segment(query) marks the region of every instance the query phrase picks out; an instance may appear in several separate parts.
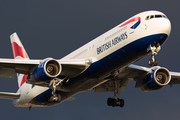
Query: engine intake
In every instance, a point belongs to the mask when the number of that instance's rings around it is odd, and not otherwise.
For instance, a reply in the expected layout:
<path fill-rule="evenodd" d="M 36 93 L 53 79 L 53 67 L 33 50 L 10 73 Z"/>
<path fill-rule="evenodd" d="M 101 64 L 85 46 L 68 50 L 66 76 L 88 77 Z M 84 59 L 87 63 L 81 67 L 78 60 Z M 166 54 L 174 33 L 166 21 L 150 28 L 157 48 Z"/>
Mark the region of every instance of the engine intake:
<path fill-rule="evenodd" d="M 39 84 L 42 83 L 47 82 L 60 75 L 62 68 L 58 61 L 57 61 L 54 59 L 46 59 L 33 71 L 31 80 L 35 83 Z"/>
<path fill-rule="evenodd" d="M 141 88 L 144 92 L 147 92 L 157 90 L 162 88 L 168 84 L 170 82 L 171 78 L 170 72 L 165 68 L 161 67 L 159 68 L 157 68 L 151 72 L 147 74 L 143 81 Z"/>
<path fill-rule="evenodd" d="M 46 73 L 49 77 L 56 77 L 60 74 L 61 70 L 61 66 L 60 65 L 57 61 L 52 59 L 53 60 L 48 60 L 50 61 L 46 62 L 45 67 L 45 69 L 44 69 Z"/>

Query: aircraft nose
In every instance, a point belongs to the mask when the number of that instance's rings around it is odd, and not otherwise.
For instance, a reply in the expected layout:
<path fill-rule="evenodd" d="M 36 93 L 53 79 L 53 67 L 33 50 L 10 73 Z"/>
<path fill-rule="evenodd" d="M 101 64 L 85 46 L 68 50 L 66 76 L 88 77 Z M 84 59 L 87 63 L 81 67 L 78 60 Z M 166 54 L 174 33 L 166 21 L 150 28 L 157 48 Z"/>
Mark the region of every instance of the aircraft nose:
<path fill-rule="evenodd" d="M 159 24 L 161 26 L 159 26 L 161 30 L 161 32 L 162 32 L 168 35 L 168 37 L 171 31 L 171 23 L 169 19 L 165 19 L 159 22 Z"/>

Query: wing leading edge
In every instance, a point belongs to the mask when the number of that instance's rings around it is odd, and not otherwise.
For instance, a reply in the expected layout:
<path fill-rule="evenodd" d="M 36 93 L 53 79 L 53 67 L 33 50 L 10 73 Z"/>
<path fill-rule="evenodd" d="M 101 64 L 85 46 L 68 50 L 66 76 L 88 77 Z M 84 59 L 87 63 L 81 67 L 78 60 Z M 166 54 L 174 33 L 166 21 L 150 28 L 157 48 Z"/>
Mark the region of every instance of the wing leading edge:
<path fill-rule="evenodd" d="M 30 74 L 39 64 L 40 66 L 42 60 L 38 60 L 20 59 L 0 59 L 0 76 L 3 77 L 14 78 L 14 74 L 17 73 L 26 74 Z M 59 77 L 64 76 L 75 76 L 81 73 L 88 68 L 91 63 L 91 61 L 89 60 L 79 59 L 73 60 L 67 59 L 69 60 L 58 60 L 59 64 L 63 65 L 62 66 L 62 72 Z"/>
<path fill-rule="evenodd" d="M 21 94 L 19 93 L 12 93 L 4 92 L 0 92 L 0 98 L 5 98 L 14 99 L 18 99 L 19 98 Z"/>

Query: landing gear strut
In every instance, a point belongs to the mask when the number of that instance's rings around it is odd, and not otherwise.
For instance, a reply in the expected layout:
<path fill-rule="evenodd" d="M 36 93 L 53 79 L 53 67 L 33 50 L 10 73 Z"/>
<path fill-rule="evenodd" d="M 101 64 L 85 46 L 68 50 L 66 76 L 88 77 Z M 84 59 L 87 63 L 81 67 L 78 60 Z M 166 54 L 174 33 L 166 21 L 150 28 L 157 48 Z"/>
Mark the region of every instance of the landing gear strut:
<path fill-rule="evenodd" d="M 108 98 L 107 101 L 107 105 L 110 106 L 114 107 L 117 106 L 123 107 L 124 105 L 124 100 L 122 99 L 120 99 L 116 96 L 119 96 L 117 95 L 121 93 L 120 92 L 119 88 L 120 90 L 120 85 L 119 80 L 115 79 L 114 84 L 114 91 L 113 91 L 115 95 L 115 98 Z"/>
<path fill-rule="evenodd" d="M 58 85 L 62 84 L 63 80 L 59 79 L 55 79 L 51 80 L 51 81 L 49 85 L 52 90 L 52 94 L 49 99 L 48 101 L 51 102 L 60 102 L 61 100 L 61 95 L 55 93 L 58 86 Z"/>
<path fill-rule="evenodd" d="M 161 48 L 161 46 L 160 45 L 154 46 L 150 45 L 147 50 L 147 53 L 150 49 L 151 53 L 151 59 L 149 59 L 149 62 L 148 62 L 150 66 L 154 65 L 152 66 L 157 66 L 158 62 L 156 58 L 155 60 L 155 55 L 157 55 L 157 51 L 158 53 Z"/>

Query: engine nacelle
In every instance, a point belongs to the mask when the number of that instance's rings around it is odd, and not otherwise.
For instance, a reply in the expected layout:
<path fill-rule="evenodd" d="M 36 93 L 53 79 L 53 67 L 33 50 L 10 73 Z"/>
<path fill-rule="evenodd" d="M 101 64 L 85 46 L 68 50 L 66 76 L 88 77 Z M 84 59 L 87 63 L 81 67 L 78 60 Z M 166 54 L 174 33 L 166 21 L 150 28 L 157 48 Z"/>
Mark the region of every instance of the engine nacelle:
<path fill-rule="evenodd" d="M 170 82 L 171 78 L 170 72 L 165 68 L 161 67 L 159 68 L 155 68 L 157 69 L 152 70 L 152 72 L 148 73 L 144 79 L 142 84 L 141 89 L 145 92 L 154 91 L 162 88 L 168 84 Z"/>
<path fill-rule="evenodd" d="M 62 68 L 58 61 L 57 61 L 53 59 L 46 59 L 33 71 L 31 81 L 32 79 L 33 83 L 39 84 L 41 83 L 48 82 L 54 78 L 60 75 Z"/>

